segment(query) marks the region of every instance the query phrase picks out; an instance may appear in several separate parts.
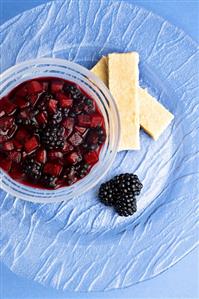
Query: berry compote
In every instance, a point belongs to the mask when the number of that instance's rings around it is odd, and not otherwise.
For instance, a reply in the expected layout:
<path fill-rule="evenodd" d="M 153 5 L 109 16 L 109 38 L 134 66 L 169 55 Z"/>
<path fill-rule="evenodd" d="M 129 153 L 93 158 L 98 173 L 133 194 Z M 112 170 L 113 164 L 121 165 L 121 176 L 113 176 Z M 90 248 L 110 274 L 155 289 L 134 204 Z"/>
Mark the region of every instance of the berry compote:
<path fill-rule="evenodd" d="M 0 99 L 0 167 L 14 179 L 19 182 L 24 184 L 41 188 L 52 189 L 71 185 L 86 176 L 94 165 L 98 162 L 100 151 L 105 141 L 106 137 L 104 119 L 94 99 L 92 98 L 79 86 L 72 82 L 58 78 L 44 77 L 27 81 L 14 88 L 8 95 Z"/>

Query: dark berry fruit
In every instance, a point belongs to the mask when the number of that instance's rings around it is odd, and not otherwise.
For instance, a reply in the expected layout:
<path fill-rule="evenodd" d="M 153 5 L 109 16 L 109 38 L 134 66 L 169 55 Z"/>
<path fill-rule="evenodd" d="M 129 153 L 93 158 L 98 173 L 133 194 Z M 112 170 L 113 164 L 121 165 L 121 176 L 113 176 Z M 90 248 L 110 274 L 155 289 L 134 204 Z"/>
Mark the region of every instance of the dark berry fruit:
<path fill-rule="evenodd" d="M 57 178 L 51 175 L 46 174 L 42 176 L 40 180 L 41 184 L 45 187 L 50 188 L 54 188 L 58 185 L 56 184 Z"/>
<path fill-rule="evenodd" d="M 48 127 L 42 132 L 41 137 L 41 141 L 44 147 L 50 150 L 55 149 L 60 149 L 64 147 L 64 140 L 63 133 L 64 135 L 64 130 L 62 127 L 56 126 L 52 126 Z"/>
<path fill-rule="evenodd" d="M 129 216 L 136 212 L 136 200 L 135 196 L 140 194 L 140 192 L 143 186 L 136 175 L 127 173 L 125 174 L 118 175 L 106 183 L 102 184 L 99 190 L 99 197 L 100 201 L 104 203 L 105 205 L 114 206 L 116 211 L 117 211 L 120 216 Z"/>
<path fill-rule="evenodd" d="M 98 195 L 101 202 L 105 204 L 105 205 L 112 206 L 113 206 L 115 201 L 114 192 L 114 186 L 110 181 L 101 185 L 99 191 L 99 195 Z"/>
<path fill-rule="evenodd" d="M 58 109 L 58 111 L 54 114 L 52 116 L 51 123 L 55 125 L 55 124 L 59 124 L 62 120 L 62 109 Z"/>
<path fill-rule="evenodd" d="M 81 99 L 83 95 L 81 91 L 75 84 L 71 84 L 65 83 L 64 85 L 64 89 L 63 87 L 65 93 L 75 100 L 80 99 Z"/>
<path fill-rule="evenodd" d="M 130 200 L 123 197 L 120 198 L 120 199 L 116 201 L 115 205 L 115 209 L 120 216 L 125 216 L 125 217 L 133 215 L 137 210 L 136 200 L 137 199 L 133 198 Z"/>
<path fill-rule="evenodd" d="M 40 179 L 41 175 L 41 168 L 42 168 L 40 163 L 36 162 L 33 158 L 29 157 L 30 158 L 26 158 L 23 162 L 23 170 L 27 177 L 28 177 L 36 181 L 38 181 Z"/>

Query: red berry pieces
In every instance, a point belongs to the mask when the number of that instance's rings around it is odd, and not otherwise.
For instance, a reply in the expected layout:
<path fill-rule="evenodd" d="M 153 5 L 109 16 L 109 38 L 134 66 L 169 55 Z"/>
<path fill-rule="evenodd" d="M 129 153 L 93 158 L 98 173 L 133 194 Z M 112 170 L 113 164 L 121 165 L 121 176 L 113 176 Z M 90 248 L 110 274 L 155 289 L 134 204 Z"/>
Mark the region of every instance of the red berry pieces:
<path fill-rule="evenodd" d="M 14 149 L 14 145 L 12 141 L 8 141 L 4 143 L 3 146 L 3 150 L 6 151 L 12 151 Z"/>
<path fill-rule="evenodd" d="M 0 129 L 4 131 L 8 130 L 9 129 L 13 126 L 14 120 L 14 118 L 12 117 L 4 117 L 0 119 Z"/>
<path fill-rule="evenodd" d="M 91 125 L 91 119 L 90 115 L 81 114 L 83 115 L 78 115 L 78 125 L 84 127 L 90 127 Z"/>
<path fill-rule="evenodd" d="M 11 115 L 15 113 L 17 107 L 16 104 L 13 103 L 8 100 L 4 102 L 4 112 L 5 110 L 6 114 Z"/>
<path fill-rule="evenodd" d="M 15 136 L 15 139 L 21 143 L 23 144 L 26 140 L 27 139 L 28 139 L 30 135 L 29 134 L 27 130 L 21 127 L 17 132 Z"/>
<path fill-rule="evenodd" d="M 36 136 L 31 137 L 33 138 L 27 140 L 25 143 L 25 149 L 26 153 L 29 153 L 27 154 L 31 153 L 37 149 L 39 145 L 39 142 Z"/>
<path fill-rule="evenodd" d="M 56 95 L 56 99 L 58 99 L 59 103 L 62 108 L 71 108 L 73 104 L 73 99 L 63 93 L 57 93 Z"/>
<path fill-rule="evenodd" d="M 74 133 L 69 139 L 70 143 L 74 146 L 77 146 L 81 144 L 83 140 L 81 136 L 80 137 L 79 133 Z"/>
<path fill-rule="evenodd" d="M 22 157 L 21 153 L 17 151 L 11 151 L 8 156 L 9 159 L 14 162 L 19 163 L 21 161 L 21 157 Z"/>
<path fill-rule="evenodd" d="M 40 93 L 43 91 L 43 86 L 40 82 L 33 80 L 31 81 L 29 81 L 26 85 L 27 90 L 29 94 Z"/>
<path fill-rule="evenodd" d="M 30 104 L 31 103 L 23 98 L 19 98 L 21 97 L 17 98 L 15 101 L 15 105 L 16 104 L 18 108 L 23 109 L 29 106 Z"/>
<path fill-rule="evenodd" d="M 82 159 L 82 158 L 80 154 L 76 152 L 73 152 L 67 156 L 67 161 L 72 164 L 75 164 L 81 161 Z"/>
<path fill-rule="evenodd" d="M 57 177 L 59 176 L 62 170 L 62 165 L 61 165 L 57 163 L 51 163 L 49 162 L 45 164 L 44 169 L 44 173 L 50 174 L 51 175 Z"/>
<path fill-rule="evenodd" d="M 64 84 L 61 80 L 57 81 L 53 81 L 51 84 L 51 91 L 52 93 L 56 93 L 62 91 L 63 87 L 63 83 Z"/>
<path fill-rule="evenodd" d="M 56 100 L 52 99 L 50 99 L 48 104 L 48 108 L 49 112 L 54 113 L 58 112 L 57 111 L 57 106 L 58 102 Z"/>
<path fill-rule="evenodd" d="M 49 150 L 48 155 L 49 160 L 56 160 L 64 158 L 63 157 L 63 153 L 60 151 L 50 151 Z"/>
<path fill-rule="evenodd" d="M 92 115 L 91 118 L 91 127 L 101 127 L 103 122 L 103 120 L 102 116 L 94 115 Z"/>
<path fill-rule="evenodd" d="M 11 169 L 12 161 L 11 160 L 7 158 L 5 160 L 5 158 L 0 156 L 0 167 L 5 171 L 9 172 Z"/>
<path fill-rule="evenodd" d="M 79 133 L 83 135 L 87 130 L 86 128 L 78 126 L 75 126 L 75 130 L 79 132 Z"/>
<path fill-rule="evenodd" d="M 92 164 L 96 163 L 99 159 L 98 154 L 94 151 L 87 153 L 84 155 L 84 159 L 88 164 Z"/>
<path fill-rule="evenodd" d="M 40 112 L 37 116 L 36 114 L 36 119 L 37 121 L 40 125 L 45 124 L 46 124 L 48 119 L 47 113 L 45 110 L 44 112 Z"/>
<path fill-rule="evenodd" d="M 46 163 L 47 158 L 47 154 L 45 149 L 38 149 L 36 153 L 36 161 L 43 164 Z"/>
<path fill-rule="evenodd" d="M 69 186 L 87 175 L 98 160 L 101 148 L 105 141 L 106 137 L 104 126 L 104 119 L 95 101 L 82 90 L 77 84 L 58 78 L 47 77 L 45 78 L 38 78 L 24 82 L 15 88 L 8 94 L 4 97 L 0 99 L 0 167 L 9 173 L 10 176 L 18 182 L 28 184 L 38 188 L 54 189 L 65 186 Z"/>

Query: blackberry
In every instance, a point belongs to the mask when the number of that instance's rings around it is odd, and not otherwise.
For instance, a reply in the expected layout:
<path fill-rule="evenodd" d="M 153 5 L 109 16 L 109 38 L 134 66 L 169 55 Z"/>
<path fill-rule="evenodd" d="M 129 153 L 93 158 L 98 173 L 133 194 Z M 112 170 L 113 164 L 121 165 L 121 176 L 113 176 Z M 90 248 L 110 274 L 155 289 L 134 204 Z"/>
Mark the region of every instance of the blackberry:
<path fill-rule="evenodd" d="M 53 114 L 51 121 L 51 123 L 55 125 L 56 124 L 60 123 L 62 120 L 62 110 L 60 107 L 55 114 Z"/>
<path fill-rule="evenodd" d="M 137 210 L 136 200 L 133 196 L 130 200 L 130 198 L 126 199 L 124 196 L 122 197 L 116 201 L 115 205 L 115 209 L 117 213 L 121 216 L 123 216 L 127 217 L 133 215 Z"/>
<path fill-rule="evenodd" d="M 41 173 L 42 167 L 40 163 L 36 162 L 35 161 L 34 159 L 29 157 L 30 158 L 26 158 L 23 163 L 22 168 L 23 166 L 23 170 L 27 177 L 28 177 L 34 180 L 34 181 L 38 181 L 40 179 L 41 175 Z"/>
<path fill-rule="evenodd" d="M 83 95 L 80 89 L 76 86 L 71 84 L 66 84 L 65 82 L 63 89 L 66 94 L 71 96 L 74 99 L 81 99 Z"/>
<path fill-rule="evenodd" d="M 89 164 L 85 163 L 81 163 L 77 165 L 76 165 L 75 169 L 77 174 L 79 178 L 82 178 L 86 176 L 88 172 L 89 168 Z"/>
<path fill-rule="evenodd" d="M 102 184 L 100 187 L 98 196 L 101 202 L 108 206 L 113 206 L 115 201 L 114 187 L 110 181 L 109 182 Z"/>
<path fill-rule="evenodd" d="M 54 188 L 58 185 L 56 183 L 57 179 L 56 177 L 46 174 L 42 176 L 40 180 L 40 183 L 44 186 L 50 188 Z"/>
<path fill-rule="evenodd" d="M 114 177 L 113 180 L 115 184 L 117 189 L 118 189 L 119 193 L 124 194 L 130 194 L 139 195 L 142 188 L 143 187 L 137 175 L 126 173 Z"/>
<path fill-rule="evenodd" d="M 69 109 L 67 108 L 63 108 L 62 111 L 62 116 L 64 117 L 68 117 L 69 111 Z"/>
<path fill-rule="evenodd" d="M 133 174 L 125 173 L 127 174 L 123 174 L 115 176 L 114 178 L 100 186 L 99 193 L 98 195 L 101 202 L 105 204 L 105 205 L 114 206 L 119 215 L 124 216 L 129 216 L 136 212 L 136 200 L 135 196 L 140 194 L 140 192 L 143 186 L 142 185 L 137 176 Z"/>
<path fill-rule="evenodd" d="M 64 146 L 64 135 L 63 137 L 64 132 L 64 128 L 57 126 L 51 126 L 45 128 L 41 135 L 41 141 L 46 148 L 51 150 L 54 149 L 62 149 Z"/>

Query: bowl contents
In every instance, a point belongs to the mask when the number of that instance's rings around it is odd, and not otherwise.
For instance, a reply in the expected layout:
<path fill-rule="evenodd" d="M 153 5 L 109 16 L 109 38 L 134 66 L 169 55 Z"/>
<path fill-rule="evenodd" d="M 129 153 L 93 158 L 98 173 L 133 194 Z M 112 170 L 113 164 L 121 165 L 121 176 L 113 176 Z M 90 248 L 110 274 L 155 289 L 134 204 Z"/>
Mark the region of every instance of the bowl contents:
<path fill-rule="evenodd" d="M 135 70 L 132 69 L 130 75 L 128 74 L 126 69 L 122 69 L 122 66 L 119 65 L 121 60 L 126 56 L 126 63 L 128 66 L 133 57 L 130 57 L 130 53 L 126 53 L 118 54 L 117 55 L 113 54 L 108 55 L 108 57 L 102 57 L 97 64 L 93 67 L 91 71 L 99 77 L 110 90 L 114 96 L 115 90 L 115 86 L 110 85 L 109 76 L 114 76 L 115 80 L 120 76 L 127 81 L 129 85 L 133 85 L 129 89 L 128 85 L 126 91 L 131 93 L 134 97 L 134 101 L 138 98 L 139 103 L 140 115 L 140 125 L 155 141 L 159 138 L 174 118 L 173 114 L 169 112 L 166 108 L 147 92 L 147 90 L 137 86 L 137 94 L 133 91 L 131 91 L 132 87 L 135 86 L 135 82 L 131 79 L 130 83 L 128 79 L 132 78 L 132 74 L 136 74 L 134 80 L 137 80 L 137 66 L 135 63 Z M 125 124 L 124 131 L 129 133 L 128 135 L 129 139 L 132 138 L 129 142 L 128 146 L 124 143 L 122 138 L 119 150 L 128 149 L 135 149 L 133 142 L 135 137 L 132 134 L 132 132 L 128 132 L 128 128 L 130 128 L 132 124 L 132 119 L 126 119 L 127 126 Z M 123 114 L 127 115 L 125 112 L 129 111 L 129 106 L 126 102 L 126 98 L 123 97 L 122 106 L 124 110 Z M 117 60 L 118 66 L 118 70 L 113 73 L 113 66 L 112 62 L 113 58 Z M 121 106 L 121 102 L 120 98 L 116 93 L 115 99 L 120 109 Z M 122 114 L 120 119 L 123 119 Z M 119 108 L 120 115 L 121 113 Z M 131 148 L 128 147 L 131 145 Z"/>
<path fill-rule="evenodd" d="M 108 206 L 113 206 L 118 214 L 121 216 L 125 216 L 125 217 L 133 215 L 136 212 L 137 208 L 136 202 L 136 198 L 140 193 L 143 186 L 139 179 L 137 175 L 128 173 L 124 173 L 126 174 L 121 174 L 114 177 L 114 178 L 107 182 L 102 184 L 100 187 L 98 196 L 101 202 Z"/>
<path fill-rule="evenodd" d="M 71 185 L 86 176 L 94 165 L 98 162 L 100 151 L 105 141 L 106 137 L 104 119 L 102 114 L 94 99 L 90 96 L 79 86 L 72 82 L 58 78 L 48 77 L 43 77 L 27 81 L 14 88 L 11 92 L 0 100 L 0 167 L 9 174 L 12 178 L 21 183 L 40 188 L 53 189 Z"/>

